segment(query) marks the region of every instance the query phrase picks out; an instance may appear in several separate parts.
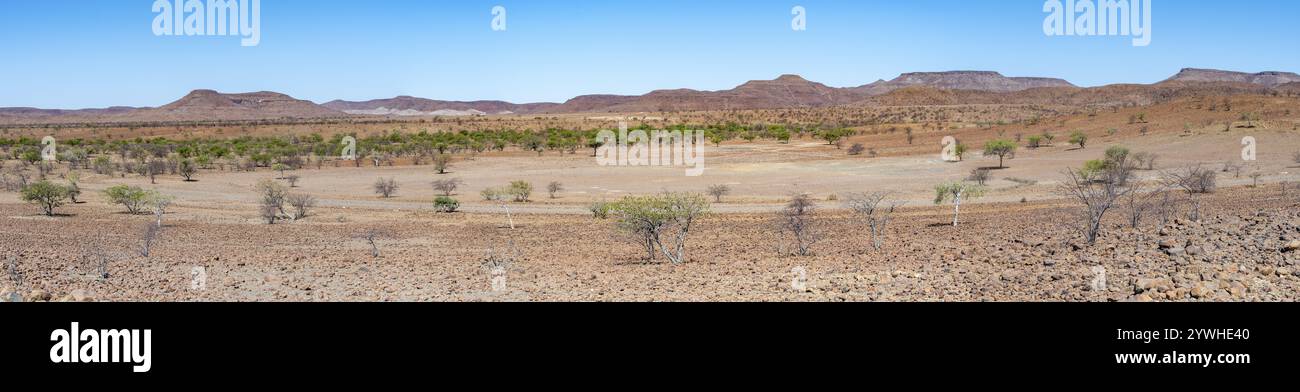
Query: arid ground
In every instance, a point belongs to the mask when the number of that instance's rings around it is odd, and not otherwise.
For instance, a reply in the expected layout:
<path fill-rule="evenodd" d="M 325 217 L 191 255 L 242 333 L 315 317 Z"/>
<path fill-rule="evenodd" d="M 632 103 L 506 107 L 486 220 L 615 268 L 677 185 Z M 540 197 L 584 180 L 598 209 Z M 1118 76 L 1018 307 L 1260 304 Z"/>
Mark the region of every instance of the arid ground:
<path fill-rule="evenodd" d="M 1261 118 L 1246 124 L 1232 114 L 1194 109 L 1190 99 L 1146 107 L 1045 113 L 1016 107 L 983 109 L 990 118 L 863 126 L 840 147 L 809 137 L 788 142 L 733 140 L 706 147 L 706 173 L 688 178 L 681 167 L 599 167 L 588 149 L 573 154 L 512 151 L 457 155 L 448 174 L 437 174 L 428 166 L 355 167 L 329 164 L 290 172 L 301 177 L 294 191 L 313 195 L 320 203 L 306 219 L 267 225 L 258 215 L 255 184 L 281 175 L 266 169 L 249 172 L 201 170 L 191 183 L 178 177 L 104 176 L 81 171 L 82 202 L 59 208 L 50 218 L 12 193 L 0 193 L 0 257 L 15 261 L 1 289 L 30 299 L 126 301 L 1129 301 L 1295 301 L 1300 293 L 1300 168 L 1292 155 L 1300 150 L 1300 99 L 1248 96 L 1234 98 Z M 1173 191 L 1178 208 L 1131 229 L 1123 206 L 1112 209 L 1097 244 L 1083 243 L 1077 203 L 1058 192 L 1066 173 L 1118 145 L 1159 156 L 1155 170 L 1136 171 L 1138 183 L 1160 183 L 1165 172 L 1200 164 L 1219 173 L 1218 191 L 1201 197 L 1202 219 L 1188 219 L 1189 195 Z M 662 192 L 700 192 L 719 183 L 732 189 L 693 230 L 687 246 L 688 262 L 679 265 L 644 258 L 644 251 L 609 219 L 595 219 L 586 207 L 594 202 Z M 941 161 L 939 140 L 951 134 L 976 147 L 987 140 L 1040 134 L 1047 129 L 1059 135 L 1053 146 L 1019 150 L 1003 169 L 993 170 L 987 196 L 962 204 L 961 226 L 952 227 L 952 205 L 933 205 L 935 185 L 968 177 L 973 169 L 997 166 L 997 158 L 970 152 L 960 164 Z M 810 256 L 787 255 L 772 220 L 792 194 L 810 194 L 819 204 L 814 229 L 821 235 Z M 137 251 L 153 215 L 128 215 L 100 193 L 117 184 L 137 185 L 176 197 L 148 257 Z M 851 193 L 887 191 L 906 204 L 888 229 L 884 249 L 873 250 L 865 225 L 841 205 Z M 500 204 L 481 200 L 479 190 L 524 179 L 537 187 L 530 202 Z M 434 212 L 432 180 L 462 178 L 460 213 Z M 490 250 L 517 249 L 519 256 L 496 291 L 482 262 Z M 370 186 L 379 178 L 393 178 L 401 186 L 392 198 L 377 197 Z M 1082 149 L 1063 140 L 1072 129 L 1085 130 L 1093 139 Z M 1255 137 L 1258 160 L 1242 162 L 1242 139 Z M 863 143 L 877 154 L 849 155 L 844 151 L 853 143 Z M 276 135 L 284 129 L 265 125 L 244 132 Z M 216 137 L 210 126 L 176 133 Z M 910 145 L 899 129 L 909 124 L 918 130 Z M 578 123 L 609 122 L 606 117 L 568 117 Z M 551 199 L 544 187 L 558 181 L 565 187 Z M 101 253 L 109 255 L 105 278 L 97 271 Z M 88 128 L 59 131 L 85 136 L 99 132 Z M 918 107 L 917 112 L 953 111 L 952 107 Z M 70 170 L 60 165 L 49 177 L 63 179 Z M 807 285 L 795 284 L 800 271 L 806 271 Z M 1135 125 L 1130 118 L 1140 111 L 1146 119 Z M 536 120 L 503 116 L 502 122 Z M 143 130 L 117 129 L 126 137 Z M 18 129 L 13 132 L 39 134 L 40 129 Z M 377 232 L 373 248 L 364 235 Z M 1005 126 L 992 122 L 1005 112 Z M 419 122 L 401 124 L 419 130 Z"/>

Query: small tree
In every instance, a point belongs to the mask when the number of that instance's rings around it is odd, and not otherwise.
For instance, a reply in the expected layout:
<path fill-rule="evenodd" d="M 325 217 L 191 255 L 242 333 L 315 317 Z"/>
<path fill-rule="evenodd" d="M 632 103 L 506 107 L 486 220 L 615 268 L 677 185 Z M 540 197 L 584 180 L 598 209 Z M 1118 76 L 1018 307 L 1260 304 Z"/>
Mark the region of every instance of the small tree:
<path fill-rule="evenodd" d="M 1088 141 L 1088 135 L 1081 131 L 1076 131 L 1071 134 L 1069 143 L 1078 145 L 1080 149 L 1085 149 Z"/>
<path fill-rule="evenodd" d="M 161 226 L 154 223 L 148 223 L 146 226 L 142 234 L 142 243 L 139 252 L 140 256 L 145 257 L 150 257 L 152 247 L 161 231 Z"/>
<path fill-rule="evenodd" d="M 1044 132 L 1042 136 L 1043 140 L 1045 146 L 1053 146 L 1056 135 L 1053 134 L 1049 132 Z"/>
<path fill-rule="evenodd" d="M 170 207 L 174 200 L 172 196 L 155 193 L 150 202 L 150 207 L 156 218 L 156 224 L 160 229 L 163 225 L 163 219 L 168 208 Z"/>
<path fill-rule="evenodd" d="M 807 256 L 811 254 L 811 247 L 822 238 L 816 226 L 815 217 L 816 203 L 808 194 L 799 194 L 792 197 L 791 201 L 778 213 L 777 226 L 779 231 L 783 234 L 787 233 L 792 237 L 795 247 L 795 254 L 802 256 Z"/>
<path fill-rule="evenodd" d="M 1201 221 L 1201 195 L 1212 193 L 1217 189 L 1217 172 L 1198 165 L 1179 170 L 1173 170 L 1162 173 L 1164 184 L 1171 188 L 1183 189 L 1189 196 L 1189 203 L 1188 219 L 1195 221 Z"/>
<path fill-rule="evenodd" d="M 126 208 L 128 213 L 133 215 L 143 213 L 157 195 L 154 191 L 145 190 L 137 186 L 117 185 L 104 190 L 103 193 L 110 203 L 123 205 Z"/>
<path fill-rule="evenodd" d="M 821 138 L 826 141 L 831 145 L 838 145 L 838 142 L 844 137 L 844 133 L 840 130 L 826 130 L 820 133 Z"/>
<path fill-rule="evenodd" d="M 194 182 L 194 177 L 197 173 L 197 167 L 193 161 L 189 159 L 186 159 L 181 161 L 179 165 L 178 172 L 184 179 L 184 181 L 189 182 Z"/>
<path fill-rule="evenodd" d="M 308 216 L 311 208 L 313 208 L 316 204 L 316 199 L 310 195 L 299 193 L 295 193 L 293 194 L 289 194 L 285 197 L 286 201 L 292 208 L 292 219 L 296 221 L 304 218 Z"/>
<path fill-rule="evenodd" d="M 296 188 L 298 183 L 301 178 L 299 175 L 293 174 L 284 177 L 284 180 L 289 184 L 290 188 Z"/>
<path fill-rule="evenodd" d="M 1067 181 L 1060 186 L 1061 193 L 1073 199 L 1083 205 L 1082 217 L 1085 222 L 1083 233 L 1088 244 L 1094 244 L 1098 237 L 1104 217 L 1109 210 L 1114 207 L 1119 199 L 1129 194 L 1133 189 L 1119 178 L 1121 170 L 1103 170 L 1099 172 L 1093 172 L 1066 170 Z"/>
<path fill-rule="evenodd" d="M 362 233 L 361 237 L 371 248 L 371 254 L 373 258 L 379 258 L 381 254 L 378 245 L 378 240 L 385 235 L 383 232 L 377 229 L 369 229 Z"/>
<path fill-rule="evenodd" d="M 433 161 L 434 169 L 440 174 L 447 174 L 451 166 L 451 158 L 450 154 L 441 153 L 434 156 Z"/>
<path fill-rule="evenodd" d="M 69 187 L 59 185 L 43 180 L 31 184 L 21 190 L 21 199 L 26 202 L 38 205 L 41 209 L 43 214 L 47 216 L 53 216 L 55 208 L 64 205 L 69 196 L 70 191 Z"/>
<path fill-rule="evenodd" d="M 279 178 L 283 179 L 285 176 L 285 172 L 291 169 L 288 165 L 281 163 L 276 163 L 271 166 L 272 170 L 279 172 Z"/>
<path fill-rule="evenodd" d="M 985 144 L 984 153 L 985 156 L 999 156 L 999 168 L 1005 168 L 1004 159 L 1008 156 L 1014 156 L 1018 146 L 1011 140 L 1000 139 L 990 141 Z"/>
<path fill-rule="evenodd" d="M 520 180 L 521 181 L 513 181 L 510 185 L 507 191 L 509 195 L 513 196 L 515 202 L 529 202 L 533 188 L 532 184 L 528 182 Z"/>
<path fill-rule="evenodd" d="M 384 198 L 390 198 L 398 190 L 399 186 L 394 178 L 385 179 L 381 177 L 373 184 L 374 192 Z"/>
<path fill-rule="evenodd" d="M 432 186 L 434 190 L 441 192 L 443 196 L 452 196 L 457 189 L 464 183 L 460 178 L 453 178 L 451 179 L 440 179 L 433 181 Z"/>
<path fill-rule="evenodd" d="M 716 184 L 708 187 L 707 194 L 714 197 L 716 203 L 722 203 L 722 198 L 727 195 L 730 194 L 731 190 L 730 186 L 723 184 Z"/>
<path fill-rule="evenodd" d="M 886 200 L 891 194 L 887 192 L 876 192 L 869 194 L 850 194 L 845 205 L 860 218 L 866 222 L 871 234 L 872 247 L 877 250 L 882 249 L 886 235 L 886 228 L 892 219 L 895 212 L 904 202 Z"/>
<path fill-rule="evenodd" d="M 285 186 L 270 180 L 262 180 L 257 186 L 257 190 L 260 198 L 259 203 L 259 215 L 269 224 L 274 224 L 284 213 L 284 206 L 287 195 L 287 190 Z"/>
<path fill-rule="evenodd" d="M 935 186 L 936 196 L 934 203 L 940 205 L 950 200 L 954 206 L 953 226 L 958 226 L 959 222 L 960 206 L 963 201 L 977 198 L 983 196 L 986 191 L 984 187 L 974 184 L 970 184 L 962 182 L 950 182 Z"/>
<path fill-rule="evenodd" d="M 679 264 L 686 261 L 686 242 L 695 220 L 708 213 L 708 203 L 701 194 L 666 193 L 655 196 L 629 196 L 609 206 L 609 212 L 618 217 L 618 227 L 641 238 L 648 249 L 652 258 L 656 249 L 666 257 L 672 264 Z"/>
<path fill-rule="evenodd" d="M 77 172 L 72 172 L 67 175 L 68 186 L 67 184 L 68 193 L 68 197 L 72 204 L 77 204 L 81 202 L 78 199 L 82 192 L 79 186 L 80 176 Z"/>
<path fill-rule="evenodd" d="M 554 182 L 549 183 L 547 187 L 548 194 L 551 199 L 555 199 L 557 193 L 562 192 L 564 189 L 563 184 L 557 181 L 552 181 Z"/>

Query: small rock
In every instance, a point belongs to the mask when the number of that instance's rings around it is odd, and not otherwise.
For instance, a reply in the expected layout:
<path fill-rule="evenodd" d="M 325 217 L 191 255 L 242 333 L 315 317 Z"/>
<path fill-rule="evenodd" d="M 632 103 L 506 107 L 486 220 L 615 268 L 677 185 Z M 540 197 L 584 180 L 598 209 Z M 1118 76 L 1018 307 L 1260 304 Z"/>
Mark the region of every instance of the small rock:
<path fill-rule="evenodd" d="M 1164 249 L 1169 249 L 1179 247 L 1179 242 L 1174 239 L 1167 239 L 1161 240 L 1158 244 L 1159 248 Z"/>
<path fill-rule="evenodd" d="M 1198 299 L 1202 299 L 1206 298 L 1210 295 L 1211 291 L 1202 285 L 1197 285 L 1190 290 L 1189 293 L 1192 297 Z"/>
<path fill-rule="evenodd" d="M 95 298 L 91 294 L 85 290 L 78 289 L 73 291 L 69 295 L 73 302 L 94 302 Z"/>
<path fill-rule="evenodd" d="M 1185 251 L 1188 255 L 1195 256 L 1203 253 L 1203 249 L 1199 246 L 1189 246 L 1185 248 Z"/>
<path fill-rule="evenodd" d="M 1153 302 L 1153 300 L 1150 295 L 1145 294 L 1141 294 L 1134 297 L 1133 301 L 1135 302 L 1146 303 Z"/>
<path fill-rule="evenodd" d="M 1262 266 L 1258 268 L 1259 273 L 1265 276 L 1270 276 L 1274 275 L 1276 271 L 1274 267 L 1268 266 Z"/>
<path fill-rule="evenodd" d="M 1295 240 L 1289 242 L 1282 247 L 1282 252 L 1292 252 L 1300 250 L 1300 240 Z"/>
<path fill-rule="evenodd" d="M 52 295 L 44 290 L 38 289 L 31 291 L 27 297 L 28 302 L 47 302 L 52 299 Z"/>

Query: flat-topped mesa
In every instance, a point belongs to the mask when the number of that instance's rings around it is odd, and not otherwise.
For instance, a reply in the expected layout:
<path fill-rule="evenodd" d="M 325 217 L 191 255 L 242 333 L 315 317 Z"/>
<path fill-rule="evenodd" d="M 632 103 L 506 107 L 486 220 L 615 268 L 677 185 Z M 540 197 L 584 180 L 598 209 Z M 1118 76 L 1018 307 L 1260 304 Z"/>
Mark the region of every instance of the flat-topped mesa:
<path fill-rule="evenodd" d="M 948 72 L 921 72 L 904 74 L 888 83 L 899 86 L 913 86 L 920 85 L 942 89 L 957 90 L 969 90 L 999 92 L 1011 92 L 1043 87 L 1076 87 L 1072 84 L 1061 79 L 1038 77 L 1007 77 L 998 72 L 990 71 L 952 71 Z"/>
<path fill-rule="evenodd" d="M 528 114 L 537 112 L 558 105 L 551 103 L 515 104 L 509 102 L 492 100 L 488 101 L 442 101 L 403 95 L 393 98 L 354 102 L 352 101 L 336 100 L 324 104 L 325 107 L 351 114 L 409 116 L 472 116 L 490 114 Z"/>
<path fill-rule="evenodd" d="M 1255 73 L 1249 73 L 1211 69 L 1185 68 L 1172 77 L 1162 82 L 1224 82 L 1257 84 L 1272 87 L 1294 82 L 1300 82 L 1300 74 L 1290 72 L 1270 71 Z"/>

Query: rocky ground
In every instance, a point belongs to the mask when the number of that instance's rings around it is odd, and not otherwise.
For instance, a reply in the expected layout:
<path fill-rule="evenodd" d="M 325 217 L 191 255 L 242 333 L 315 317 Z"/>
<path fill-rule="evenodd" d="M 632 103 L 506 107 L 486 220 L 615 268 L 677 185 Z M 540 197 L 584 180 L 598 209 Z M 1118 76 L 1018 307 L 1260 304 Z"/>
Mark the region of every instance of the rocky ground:
<path fill-rule="evenodd" d="M 827 208 L 817 216 L 822 237 L 809 257 L 780 256 L 770 213 L 712 215 L 701 223 L 689 243 L 690 262 L 680 265 L 643 261 L 641 251 L 609 222 L 578 215 L 516 214 L 514 230 L 500 214 L 436 214 L 430 211 L 324 210 L 307 222 L 269 226 L 242 220 L 211 219 L 223 211 L 194 212 L 183 203 L 175 207 L 149 257 L 140 256 L 141 233 L 152 216 L 128 216 L 91 203 L 67 207 L 65 217 L 36 217 L 30 205 L 0 203 L 0 255 L 7 263 L 0 299 L 28 301 L 1279 301 L 1300 299 L 1300 192 L 1292 191 L 1285 201 L 1276 186 L 1262 189 L 1230 188 L 1205 198 L 1205 217 L 1198 223 L 1180 217 L 1157 229 L 1154 216 L 1138 230 L 1123 228 L 1123 209 L 1115 211 L 1097 245 L 1083 245 L 1072 216 L 1076 209 L 1061 201 L 977 204 L 963 207 L 962 227 L 950 227 L 951 207 L 906 208 L 892 225 L 884 250 L 871 250 L 864 225 L 845 212 Z M 493 290 L 482 260 L 489 250 L 505 248 L 513 237 L 521 256 L 507 271 L 504 290 Z M 379 230 L 377 258 L 363 236 L 372 229 Z M 99 272 L 98 260 L 108 260 L 105 278 Z M 825 208 L 839 203 L 822 201 Z"/>

